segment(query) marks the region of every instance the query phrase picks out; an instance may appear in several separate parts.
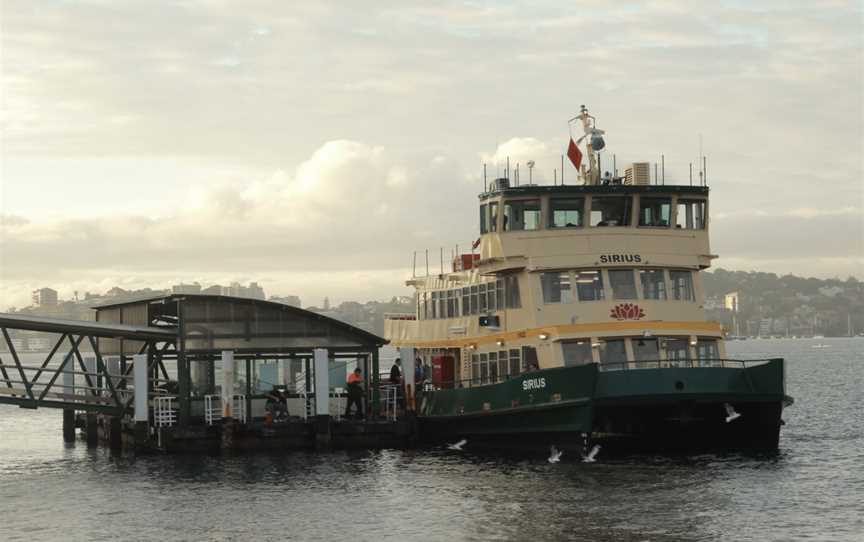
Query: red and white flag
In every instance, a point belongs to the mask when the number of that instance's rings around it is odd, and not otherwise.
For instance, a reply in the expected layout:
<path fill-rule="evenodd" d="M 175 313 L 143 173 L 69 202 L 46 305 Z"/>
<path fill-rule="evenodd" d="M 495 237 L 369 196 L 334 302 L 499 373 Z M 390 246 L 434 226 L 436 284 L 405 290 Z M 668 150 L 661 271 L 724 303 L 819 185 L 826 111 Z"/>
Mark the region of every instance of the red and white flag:
<path fill-rule="evenodd" d="M 576 169 L 579 170 L 581 165 L 582 157 L 582 153 L 576 144 L 571 137 L 567 153 L 568 157 L 573 164 Z"/>

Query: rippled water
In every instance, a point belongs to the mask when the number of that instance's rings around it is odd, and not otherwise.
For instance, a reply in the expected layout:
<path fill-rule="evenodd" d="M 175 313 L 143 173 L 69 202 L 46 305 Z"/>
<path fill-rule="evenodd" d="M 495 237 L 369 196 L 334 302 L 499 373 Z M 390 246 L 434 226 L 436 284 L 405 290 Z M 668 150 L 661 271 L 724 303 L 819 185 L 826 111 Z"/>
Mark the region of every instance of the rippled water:
<path fill-rule="evenodd" d="M 683 457 L 637 457 L 586 464 L 570 462 L 551 465 L 541 458 L 489 457 L 438 450 L 276 455 L 259 454 L 230 457 L 148 456 L 112 456 L 107 450 L 62 444 L 60 411 L 26 411 L 0 405 L 0 498 L 5 512 L 0 516 L 0 540 L 43 540 L 521 540 L 667 541 L 681 540 L 864 540 L 864 339 L 824 339 L 831 348 L 811 349 L 816 341 L 794 340 L 741 341 L 729 344 L 730 355 L 738 357 L 785 356 L 788 360 L 788 391 L 797 401 L 786 413 L 779 453 L 762 456 L 732 454 Z"/>

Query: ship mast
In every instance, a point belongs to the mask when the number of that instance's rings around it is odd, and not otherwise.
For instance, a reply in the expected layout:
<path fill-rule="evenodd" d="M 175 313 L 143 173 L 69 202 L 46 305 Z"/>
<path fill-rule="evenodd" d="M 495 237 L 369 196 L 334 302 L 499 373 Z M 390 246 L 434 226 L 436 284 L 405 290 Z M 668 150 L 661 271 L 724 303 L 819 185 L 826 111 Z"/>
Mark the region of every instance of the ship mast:
<path fill-rule="evenodd" d="M 581 105 L 580 115 L 578 117 L 582 122 L 584 133 L 580 141 L 587 136 L 590 136 L 586 145 L 589 164 L 590 168 L 586 176 L 585 172 L 581 173 L 586 184 L 592 185 L 596 185 L 600 184 L 600 172 L 597 163 L 597 157 L 594 146 L 599 146 L 596 150 L 600 150 L 606 145 L 601 136 L 605 131 L 597 129 L 594 125 L 596 120 L 593 116 L 589 115 L 585 105 Z"/>

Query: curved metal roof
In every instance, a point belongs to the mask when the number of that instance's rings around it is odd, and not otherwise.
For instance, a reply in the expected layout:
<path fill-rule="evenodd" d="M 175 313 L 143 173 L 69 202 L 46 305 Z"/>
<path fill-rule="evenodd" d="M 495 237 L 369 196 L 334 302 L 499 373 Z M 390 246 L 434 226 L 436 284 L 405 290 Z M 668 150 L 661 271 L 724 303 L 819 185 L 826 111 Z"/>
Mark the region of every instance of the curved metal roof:
<path fill-rule="evenodd" d="M 170 294 L 167 295 L 93 306 L 92 308 L 98 311 L 106 309 L 112 309 L 127 306 L 146 304 L 166 304 L 174 302 L 182 302 L 188 299 L 203 300 L 210 299 L 225 302 L 234 302 L 238 304 L 249 304 L 278 309 L 287 312 L 310 319 L 325 323 L 343 331 L 357 338 L 359 342 L 366 344 L 380 346 L 387 344 L 388 340 L 342 321 L 300 308 L 277 302 L 251 298 L 229 296 L 209 294 Z"/>

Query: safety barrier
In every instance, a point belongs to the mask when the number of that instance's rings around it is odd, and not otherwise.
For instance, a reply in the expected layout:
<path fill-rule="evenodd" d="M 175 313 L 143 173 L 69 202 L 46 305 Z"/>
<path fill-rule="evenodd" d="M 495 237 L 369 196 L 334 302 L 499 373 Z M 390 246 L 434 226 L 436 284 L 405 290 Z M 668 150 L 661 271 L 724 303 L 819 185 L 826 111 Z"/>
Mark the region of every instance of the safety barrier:
<path fill-rule="evenodd" d="M 174 405 L 175 405 L 176 397 L 170 396 L 154 397 L 154 423 L 156 427 L 170 427 L 175 425 L 177 421 L 177 410 Z"/>

